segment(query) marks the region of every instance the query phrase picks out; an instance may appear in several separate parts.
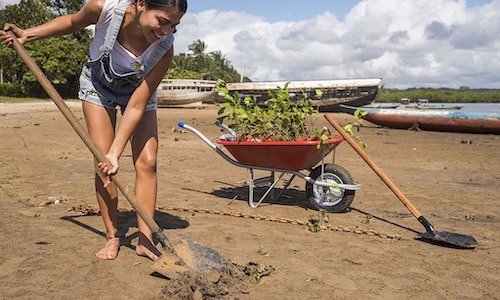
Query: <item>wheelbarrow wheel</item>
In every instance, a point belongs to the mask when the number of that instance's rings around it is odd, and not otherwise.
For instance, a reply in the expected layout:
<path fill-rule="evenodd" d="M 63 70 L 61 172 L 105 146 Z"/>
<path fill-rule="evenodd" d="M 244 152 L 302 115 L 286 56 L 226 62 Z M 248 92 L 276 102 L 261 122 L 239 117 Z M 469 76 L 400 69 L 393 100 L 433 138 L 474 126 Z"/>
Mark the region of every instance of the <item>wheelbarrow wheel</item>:
<path fill-rule="evenodd" d="M 306 195 L 309 202 L 315 209 L 323 209 L 329 212 L 339 213 L 347 211 L 351 204 L 354 198 L 355 191 L 343 189 L 328 187 L 317 185 L 307 182 L 306 185 Z M 323 175 L 321 165 L 313 169 L 310 174 L 310 177 L 315 180 L 329 183 L 348 184 L 354 184 L 352 177 L 347 170 L 340 166 L 335 164 L 325 164 Z"/>

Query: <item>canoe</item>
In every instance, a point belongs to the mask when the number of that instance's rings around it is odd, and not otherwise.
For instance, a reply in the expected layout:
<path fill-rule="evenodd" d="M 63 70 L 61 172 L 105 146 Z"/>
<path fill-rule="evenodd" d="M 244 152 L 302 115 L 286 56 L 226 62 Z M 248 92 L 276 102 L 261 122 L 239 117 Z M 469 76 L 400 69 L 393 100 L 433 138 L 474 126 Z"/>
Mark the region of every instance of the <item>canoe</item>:
<path fill-rule="evenodd" d="M 376 125 L 399 129 L 408 129 L 416 126 L 423 130 L 447 132 L 477 133 L 480 134 L 500 134 L 500 113 L 494 112 L 470 112 L 458 110 L 430 110 L 408 109 L 390 109 L 368 108 L 364 107 L 360 109 L 368 113 L 364 119 Z M 341 107 L 343 112 L 352 114 L 359 108 L 350 106 L 342 105 Z"/>

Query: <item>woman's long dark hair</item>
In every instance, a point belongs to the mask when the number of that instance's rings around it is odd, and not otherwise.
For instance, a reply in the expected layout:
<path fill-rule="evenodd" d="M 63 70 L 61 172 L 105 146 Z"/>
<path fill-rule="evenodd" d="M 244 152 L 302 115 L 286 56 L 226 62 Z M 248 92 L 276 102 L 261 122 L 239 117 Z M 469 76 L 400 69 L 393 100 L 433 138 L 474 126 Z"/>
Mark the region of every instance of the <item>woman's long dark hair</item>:
<path fill-rule="evenodd" d="M 187 10 L 188 5 L 187 4 L 187 0 L 144 0 L 146 8 L 149 9 L 158 9 L 172 7 L 178 7 L 180 11 L 181 11 L 185 14 Z"/>

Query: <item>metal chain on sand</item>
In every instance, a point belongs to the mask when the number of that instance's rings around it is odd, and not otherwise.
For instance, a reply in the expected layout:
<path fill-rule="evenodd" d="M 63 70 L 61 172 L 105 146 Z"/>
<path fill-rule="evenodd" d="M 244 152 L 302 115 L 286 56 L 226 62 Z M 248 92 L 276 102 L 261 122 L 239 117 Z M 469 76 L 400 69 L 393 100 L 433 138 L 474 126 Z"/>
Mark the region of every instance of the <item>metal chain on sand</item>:
<path fill-rule="evenodd" d="M 207 208 L 199 208 L 172 206 L 161 206 L 156 209 L 166 211 L 175 211 L 195 213 L 202 213 L 226 216 L 229 216 L 260 221 L 266 221 L 279 223 L 283 223 L 308 227 L 310 231 L 317 232 L 321 230 L 326 230 L 342 232 L 348 232 L 358 234 L 363 234 L 371 236 L 376 236 L 383 238 L 398 240 L 406 240 L 401 235 L 389 233 L 384 231 L 378 231 L 367 228 L 363 228 L 359 226 L 353 227 L 333 225 L 328 223 L 327 217 L 324 213 L 320 211 L 317 217 L 311 217 L 308 221 L 297 219 L 289 218 L 247 213 L 243 212 L 222 210 Z M 85 204 L 82 204 L 72 207 L 71 211 L 77 211 L 87 215 L 92 215 L 100 213 L 98 207 Z M 119 208 L 119 212 L 128 212 L 133 211 L 133 208 Z"/>
<path fill-rule="evenodd" d="M 393 234 L 383 231 L 378 231 L 371 229 L 359 227 L 337 226 L 323 222 L 314 220 L 308 220 L 308 221 L 297 219 L 256 214 L 252 214 L 243 212 L 222 210 L 202 208 L 193 208 L 173 206 L 162 206 L 157 209 L 168 211 L 177 211 L 197 213 L 203 213 L 237 217 L 262 221 L 266 221 L 296 225 L 306 226 L 310 228 L 317 228 L 317 230 L 310 230 L 313 231 L 326 230 L 344 232 L 349 232 L 357 234 L 365 234 L 371 236 L 376 236 L 384 238 L 399 240 L 404 240 L 405 238 L 397 234 Z"/>

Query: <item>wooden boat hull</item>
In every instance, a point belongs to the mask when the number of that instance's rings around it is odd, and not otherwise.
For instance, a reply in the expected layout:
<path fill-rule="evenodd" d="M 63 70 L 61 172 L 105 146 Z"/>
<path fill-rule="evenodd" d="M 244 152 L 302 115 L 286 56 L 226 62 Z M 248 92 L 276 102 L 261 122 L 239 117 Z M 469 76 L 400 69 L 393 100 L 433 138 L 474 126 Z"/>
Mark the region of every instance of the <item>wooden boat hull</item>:
<path fill-rule="evenodd" d="M 215 91 L 216 81 L 194 80 L 166 79 L 162 81 L 157 90 L 158 104 L 159 107 L 181 106 L 198 103 L 214 101 L 217 94 Z"/>
<path fill-rule="evenodd" d="M 167 93 L 163 93 L 157 92 L 158 102 L 158 107 L 179 106 L 186 105 L 201 102 L 207 102 L 212 100 L 215 96 L 215 92 L 181 92 L 177 93 L 173 92 Z"/>
<path fill-rule="evenodd" d="M 449 132 L 477 133 L 484 134 L 500 134 L 500 114 L 487 112 L 469 112 L 453 110 L 446 111 L 444 110 L 424 110 L 402 109 L 384 109 L 362 108 L 368 114 L 363 118 L 370 122 L 381 126 L 385 126 L 398 129 L 407 129 L 416 125 L 423 130 Z M 342 111 L 352 114 L 358 107 L 342 106 Z"/>
<path fill-rule="evenodd" d="M 381 87 L 382 82 L 382 78 L 369 78 L 367 79 L 348 79 L 326 80 L 296 81 L 247 82 L 239 83 L 226 83 L 230 93 L 238 92 L 242 96 L 249 96 L 256 97 L 259 105 L 262 105 L 268 98 L 268 91 L 283 88 L 288 84 L 287 88 L 291 96 L 292 101 L 296 99 L 300 99 L 299 95 L 305 94 L 307 98 L 313 100 L 313 105 L 317 107 L 320 112 L 336 112 L 340 111 L 340 104 L 344 104 L 352 106 L 361 106 L 372 103 L 375 99 Z M 316 100 L 316 90 L 322 90 L 323 96 L 321 100 Z"/>

